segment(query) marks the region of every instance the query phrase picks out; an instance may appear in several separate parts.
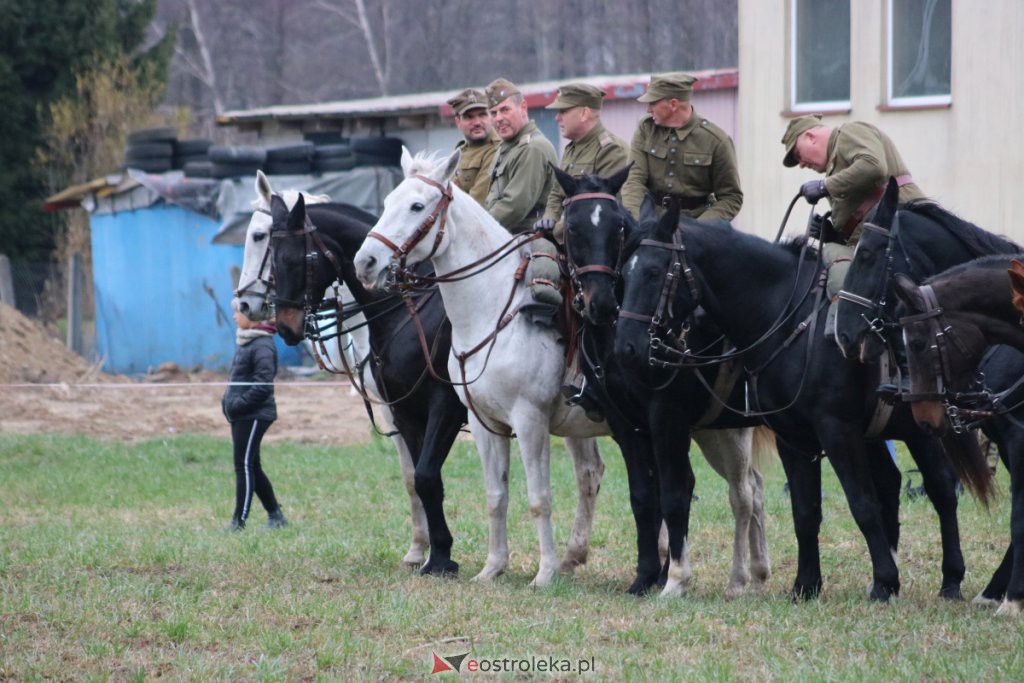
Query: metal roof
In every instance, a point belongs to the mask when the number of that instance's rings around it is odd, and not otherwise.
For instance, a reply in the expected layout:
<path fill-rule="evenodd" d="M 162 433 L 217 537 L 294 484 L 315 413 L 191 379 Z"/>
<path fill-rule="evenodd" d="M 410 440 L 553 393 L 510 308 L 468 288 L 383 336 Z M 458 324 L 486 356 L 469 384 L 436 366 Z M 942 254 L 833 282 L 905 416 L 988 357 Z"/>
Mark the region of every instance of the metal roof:
<path fill-rule="evenodd" d="M 288 104 L 243 110 L 227 111 L 217 116 L 218 125 L 230 125 L 271 120 L 297 120 L 321 118 L 387 118 L 400 115 L 433 114 L 450 117 L 453 112 L 446 102 L 455 92 L 440 91 L 372 98 L 333 101 L 311 104 Z M 559 86 L 570 82 L 584 82 L 603 89 L 608 100 L 636 98 L 643 93 L 651 75 L 643 73 L 630 75 L 604 75 L 581 78 L 518 84 L 530 107 L 543 106 L 554 100 Z M 690 72 L 700 79 L 695 85 L 695 90 L 710 90 L 736 88 L 738 83 L 738 69 L 731 68 Z"/>

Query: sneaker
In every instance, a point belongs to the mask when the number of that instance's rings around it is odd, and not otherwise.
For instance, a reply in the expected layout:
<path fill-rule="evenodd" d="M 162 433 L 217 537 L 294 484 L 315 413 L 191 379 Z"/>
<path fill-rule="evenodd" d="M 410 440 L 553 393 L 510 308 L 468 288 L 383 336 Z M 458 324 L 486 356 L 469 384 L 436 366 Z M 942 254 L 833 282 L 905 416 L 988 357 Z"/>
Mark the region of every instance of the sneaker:
<path fill-rule="evenodd" d="M 268 518 L 267 527 L 271 529 L 278 529 L 286 527 L 288 523 L 280 508 L 270 513 Z"/>
<path fill-rule="evenodd" d="M 239 532 L 245 530 L 245 521 L 240 519 L 240 518 L 236 516 L 232 518 L 232 519 L 229 525 L 225 529 L 225 531 L 232 532 Z"/>

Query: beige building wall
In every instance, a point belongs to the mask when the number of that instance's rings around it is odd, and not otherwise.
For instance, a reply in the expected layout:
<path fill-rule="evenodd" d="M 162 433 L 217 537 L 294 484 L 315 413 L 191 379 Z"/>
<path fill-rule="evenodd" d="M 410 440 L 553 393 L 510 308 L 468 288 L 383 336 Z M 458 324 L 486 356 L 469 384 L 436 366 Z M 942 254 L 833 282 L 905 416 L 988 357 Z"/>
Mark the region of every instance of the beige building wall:
<path fill-rule="evenodd" d="M 964 218 L 1024 244 L 1024 0 L 952 1 L 952 105 L 941 109 L 884 111 L 886 75 L 885 20 L 888 0 L 851 0 L 851 111 L 824 117 L 829 126 L 855 119 L 874 123 L 891 137 L 924 192 Z M 739 0 L 739 105 L 737 143 L 738 161 L 745 197 L 737 225 L 747 231 L 774 238 L 786 207 L 803 181 L 821 176 L 811 171 L 783 168 L 781 138 L 787 124 L 790 0 Z M 803 230 L 809 205 L 800 200 L 786 232 Z"/>

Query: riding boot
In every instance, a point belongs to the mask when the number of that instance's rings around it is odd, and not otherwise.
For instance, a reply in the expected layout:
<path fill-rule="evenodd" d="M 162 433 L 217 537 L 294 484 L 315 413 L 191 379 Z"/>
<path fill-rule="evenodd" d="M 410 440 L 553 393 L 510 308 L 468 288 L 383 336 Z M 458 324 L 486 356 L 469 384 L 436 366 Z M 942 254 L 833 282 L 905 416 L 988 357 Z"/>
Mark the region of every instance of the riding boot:
<path fill-rule="evenodd" d="M 596 394 L 585 380 L 583 386 L 579 387 L 570 384 L 562 385 L 561 392 L 566 401 L 567 405 L 574 406 L 578 406 L 584 410 L 588 419 L 595 422 L 602 422 L 605 418 Z"/>
<path fill-rule="evenodd" d="M 899 401 L 902 395 L 910 392 L 910 376 L 908 363 L 905 349 L 902 344 L 898 344 L 893 349 L 893 353 L 898 370 L 898 383 L 886 382 L 880 383 L 876 389 L 876 395 L 882 400 L 890 403 L 894 403 Z"/>

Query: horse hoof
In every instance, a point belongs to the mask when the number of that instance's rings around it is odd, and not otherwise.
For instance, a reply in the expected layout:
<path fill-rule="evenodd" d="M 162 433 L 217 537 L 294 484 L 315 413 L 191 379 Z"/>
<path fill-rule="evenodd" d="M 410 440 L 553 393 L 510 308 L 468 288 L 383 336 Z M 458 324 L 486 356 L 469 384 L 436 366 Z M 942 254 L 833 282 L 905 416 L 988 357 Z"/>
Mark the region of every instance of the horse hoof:
<path fill-rule="evenodd" d="M 1002 599 L 987 597 L 982 593 L 980 593 L 972 599 L 971 603 L 975 606 L 988 609 L 998 609 L 1002 604 Z"/>
<path fill-rule="evenodd" d="M 639 597 L 647 595 L 651 592 L 652 588 L 657 584 L 656 578 L 652 577 L 645 577 L 637 576 L 632 584 L 627 590 L 627 594 Z"/>
<path fill-rule="evenodd" d="M 432 559 L 420 569 L 420 575 L 430 575 L 442 577 L 450 577 L 455 578 L 458 574 L 459 568 L 459 564 L 449 559 L 436 562 Z"/>
<path fill-rule="evenodd" d="M 818 598 L 822 589 L 822 583 L 811 585 L 794 584 L 790 594 L 791 599 L 794 603 L 798 603 Z"/>
<path fill-rule="evenodd" d="M 530 583 L 529 586 L 533 588 L 542 588 L 550 585 L 554 577 L 555 572 L 548 570 L 541 570 Z"/>
<path fill-rule="evenodd" d="M 964 599 L 962 594 L 960 584 L 957 585 L 944 587 L 940 589 L 938 596 L 943 599 L 954 601 L 961 601 Z"/>
<path fill-rule="evenodd" d="M 996 611 L 996 616 L 1019 617 L 1022 613 L 1021 601 L 1019 601 L 1004 600 Z"/>
<path fill-rule="evenodd" d="M 876 602 L 886 603 L 890 601 L 891 598 L 898 596 L 899 589 L 898 586 L 894 587 L 873 584 L 869 592 L 869 599 Z"/>
<path fill-rule="evenodd" d="M 572 574 L 577 567 L 585 565 L 587 561 L 587 556 L 585 552 L 581 555 L 568 555 L 564 558 L 559 567 L 559 572 L 565 574 Z"/>
<path fill-rule="evenodd" d="M 727 586 L 724 594 L 725 600 L 732 600 L 741 597 L 746 591 L 746 586 L 742 583 L 737 585 L 731 585 Z"/>
<path fill-rule="evenodd" d="M 404 557 L 402 562 L 406 565 L 412 568 L 417 568 L 421 567 L 426 559 L 425 551 L 420 549 L 414 550 L 410 549 Z"/>
<path fill-rule="evenodd" d="M 685 595 L 687 586 L 683 583 L 677 582 L 667 582 L 659 595 L 660 598 L 666 598 L 681 597 Z"/>
<path fill-rule="evenodd" d="M 479 573 L 473 577 L 472 581 L 477 582 L 491 582 L 498 576 L 503 573 L 503 569 L 486 567 Z"/>

